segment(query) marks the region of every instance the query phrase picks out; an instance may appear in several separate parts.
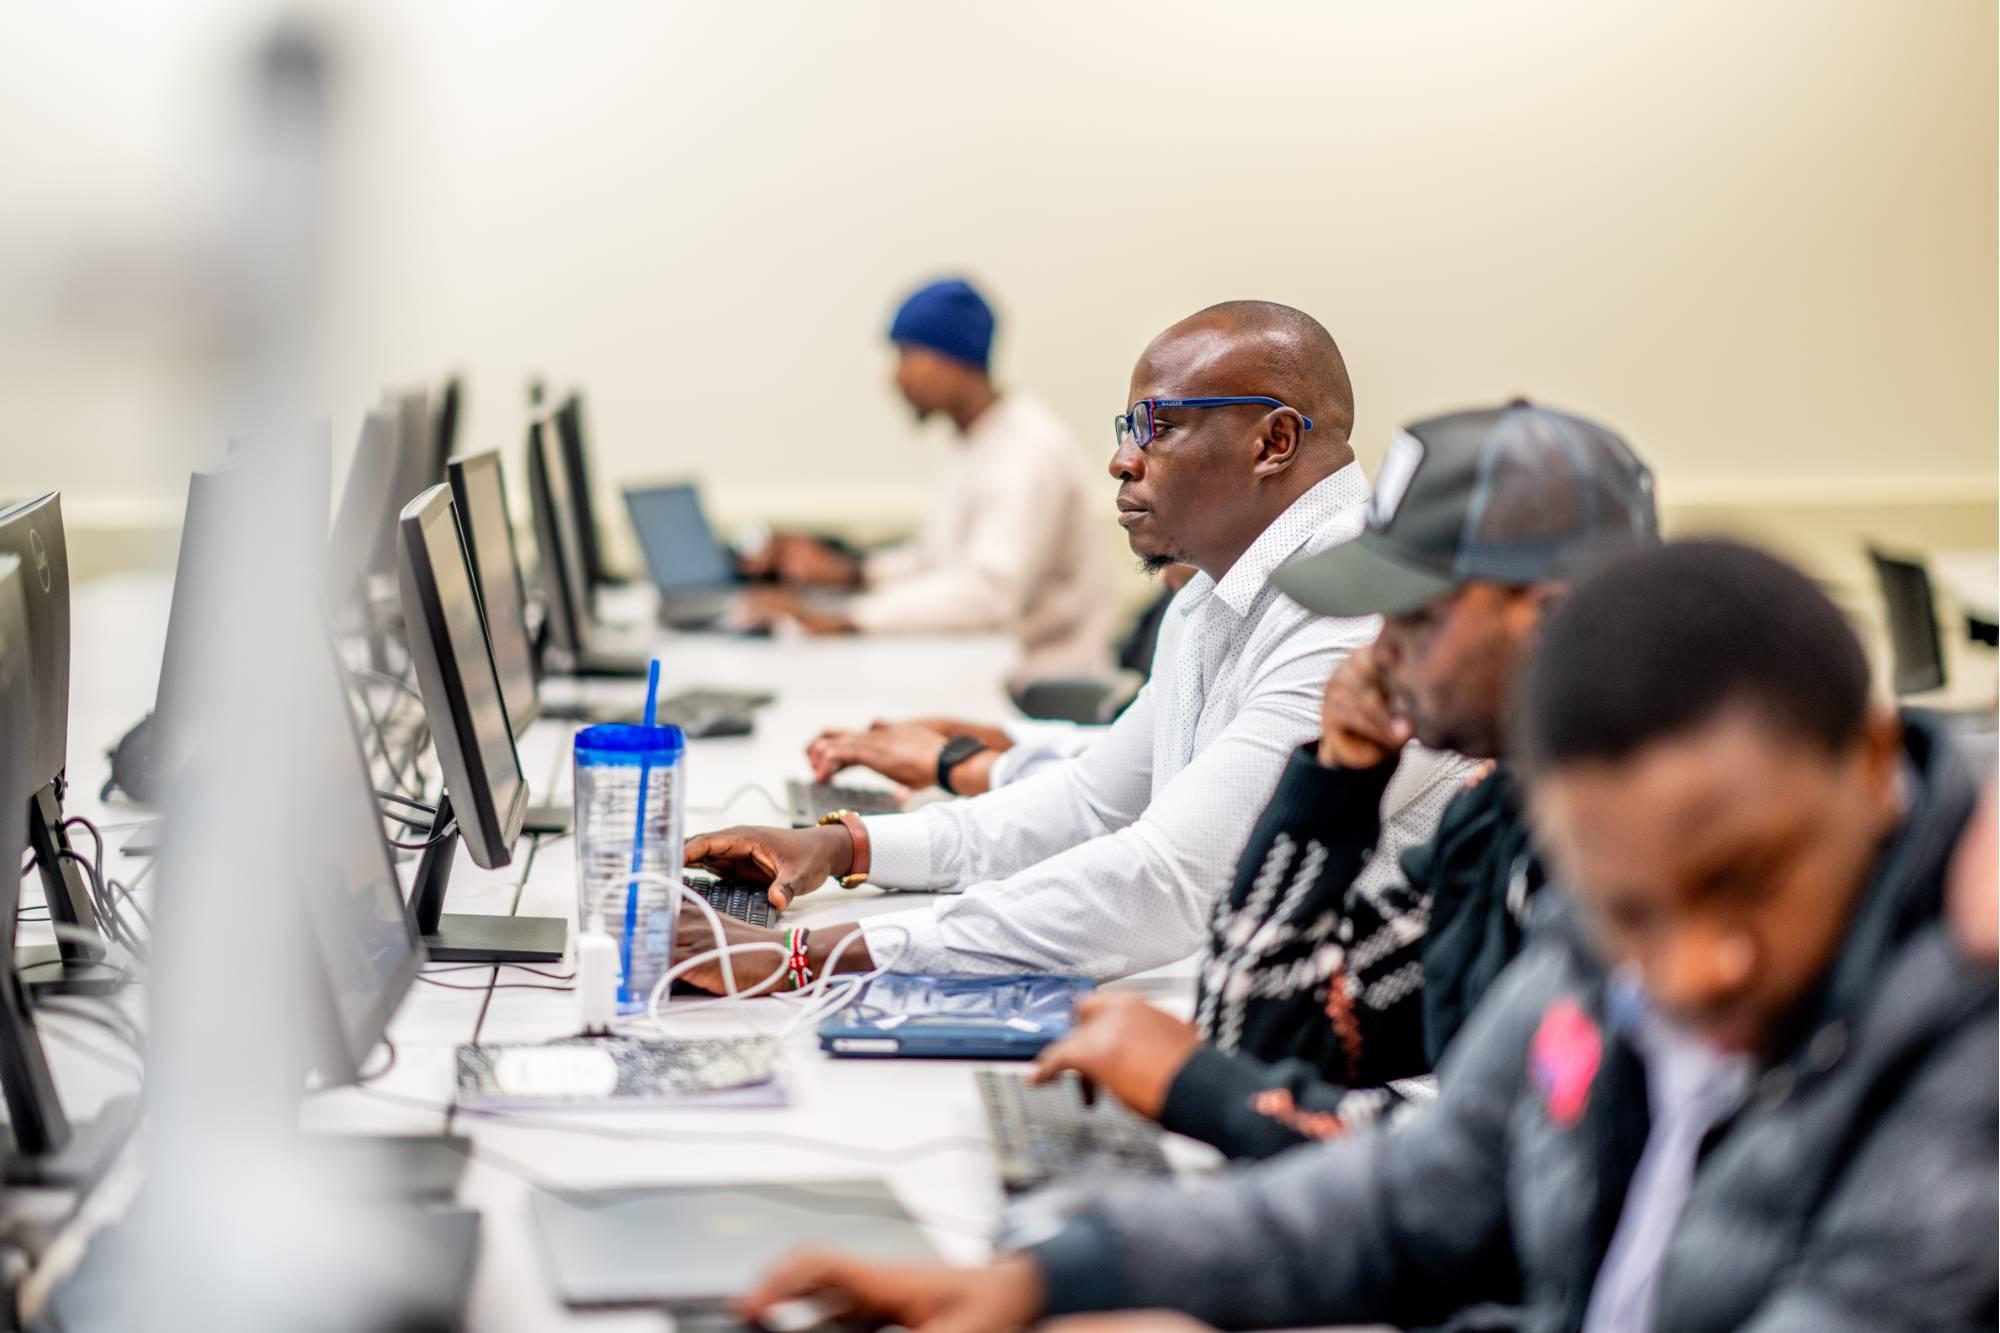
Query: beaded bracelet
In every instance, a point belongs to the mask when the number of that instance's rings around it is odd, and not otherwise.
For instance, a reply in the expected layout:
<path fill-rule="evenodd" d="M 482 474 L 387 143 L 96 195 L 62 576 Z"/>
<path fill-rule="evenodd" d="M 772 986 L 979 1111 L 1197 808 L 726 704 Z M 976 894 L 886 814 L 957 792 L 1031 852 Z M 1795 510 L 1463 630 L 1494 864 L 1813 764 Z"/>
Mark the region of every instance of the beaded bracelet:
<path fill-rule="evenodd" d="M 786 937 L 788 955 L 786 966 L 789 979 L 789 990 L 800 990 L 811 984 L 814 979 L 807 948 L 809 928 L 801 926 L 788 929 Z"/>

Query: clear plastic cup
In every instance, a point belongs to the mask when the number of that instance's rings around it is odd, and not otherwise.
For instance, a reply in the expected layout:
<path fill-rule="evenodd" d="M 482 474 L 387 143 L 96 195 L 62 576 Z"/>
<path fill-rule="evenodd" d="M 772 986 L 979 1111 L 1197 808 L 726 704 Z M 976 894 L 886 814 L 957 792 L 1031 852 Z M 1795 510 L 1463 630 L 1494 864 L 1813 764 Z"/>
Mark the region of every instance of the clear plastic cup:
<path fill-rule="evenodd" d="M 614 724 L 585 728 L 574 739 L 574 817 L 580 929 L 589 930 L 595 921 L 617 946 L 621 979 L 618 997 L 621 1013 L 644 1010 L 651 989 L 671 964 L 680 897 L 675 889 L 681 878 L 686 747 L 679 727 Z"/>

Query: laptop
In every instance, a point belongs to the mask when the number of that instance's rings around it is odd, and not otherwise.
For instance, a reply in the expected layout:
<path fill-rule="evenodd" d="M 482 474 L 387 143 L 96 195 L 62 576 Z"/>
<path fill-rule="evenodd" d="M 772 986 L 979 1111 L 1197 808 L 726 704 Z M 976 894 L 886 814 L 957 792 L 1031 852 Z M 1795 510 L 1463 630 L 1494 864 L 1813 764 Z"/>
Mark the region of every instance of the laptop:
<path fill-rule="evenodd" d="M 645 1305 L 692 1311 L 722 1309 L 790 1251 L 837 1235 L 842 1251 L 877 1260 L 935 1260 L 936 1254 L 916 1223 L 881 1179 L 771 1182 L 720 1185 L 536 1191 L 529 1211 L 558 1298 L 567 1306 Z"/>
<path fill-rule="evenodd" d="M 705 515 L 698 490 L 691 483 L 626 490 L 624 498 L 649 571 L 659 591 L 661 621 L 671 627 L 699 629 L 709 627 L 726 615 L 742 586 L 732 553 L 717 539 Z"/>
<path fill-rule="evenodd" d="M 852 810 L 859 815 L 882 815 L 899 813 L 906 809 L 903 800 L 886 788 L 852 786 L 792 779 L 787 781 L 787 801 L 792 822 L 798 826 L 816 825 L 821 817 L 839 810 Z"/>

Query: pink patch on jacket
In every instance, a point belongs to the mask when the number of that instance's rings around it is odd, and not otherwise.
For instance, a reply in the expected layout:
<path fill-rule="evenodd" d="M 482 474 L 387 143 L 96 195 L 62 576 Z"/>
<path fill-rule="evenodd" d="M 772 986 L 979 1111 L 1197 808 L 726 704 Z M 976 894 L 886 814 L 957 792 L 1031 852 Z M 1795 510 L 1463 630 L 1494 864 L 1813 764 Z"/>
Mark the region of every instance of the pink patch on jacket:
<path fill-rule="evenodd" d="M 1599 1028 L 1573 999 L 1565 997 L 1549 1006 L 1533 1039 L 1529 1055 L 1529 1072 L 1552 1120 L 1565 1129 L 1579 1123 L 1588 1105 L 1590 1090 L 1601 1063 L 1603 1047 Z"/>

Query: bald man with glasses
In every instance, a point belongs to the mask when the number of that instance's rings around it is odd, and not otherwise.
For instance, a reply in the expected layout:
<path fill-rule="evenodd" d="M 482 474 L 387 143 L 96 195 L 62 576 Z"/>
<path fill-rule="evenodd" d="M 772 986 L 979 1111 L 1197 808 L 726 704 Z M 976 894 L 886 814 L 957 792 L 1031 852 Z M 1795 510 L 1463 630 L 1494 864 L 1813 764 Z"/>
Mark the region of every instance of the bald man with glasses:
<path fill-rule="evenodd" d="M 1306 313 L 1267 302 L 1231 302 L 1201 311 L 1156 337 L 1136 363 L 1109 470 L 1119 484 L 1115 508 L 1132 550 L 1150 569 L 1183 562 L 1199 570 L 1166 613 L 1151 680 L 1127 712 L 1084 754 L 998 791 L 909 813 L 864 819 L 845 811 L 814 829 L 735 828 L 690 839 L 686 860 L 734 879 L 765 883 L 779 908 L 831 880 L 953 895 L 916 910 L 858 923 L 776 931 L 725 921 L 729 942 L 783 945 L 739 956 L 737 983 L 754 987 L 782 967 L 796 986 L 821 973 L 837 949 L 840 972 L 890 963 L 899 971 L 969 973 L 1061 972 L 1112 978 L 1178 960 L 1200 947 L 1211 908 L 1292 751 L 1318 734 L 1322 688 L 1340 658 L 1376 636 L 1376 620 L 1319 618 L 1279 595 L 1267 580 L 1280 563 L 1359 534 L 1370 489 L 1347 441 L 1354 414 L 1348 374 L 1334 338 Z M 684 915 L 682 952 L 714 946 L 706 921 Z M 719 990 L 720 971 L 711 967 L 691 979 Z"/>

